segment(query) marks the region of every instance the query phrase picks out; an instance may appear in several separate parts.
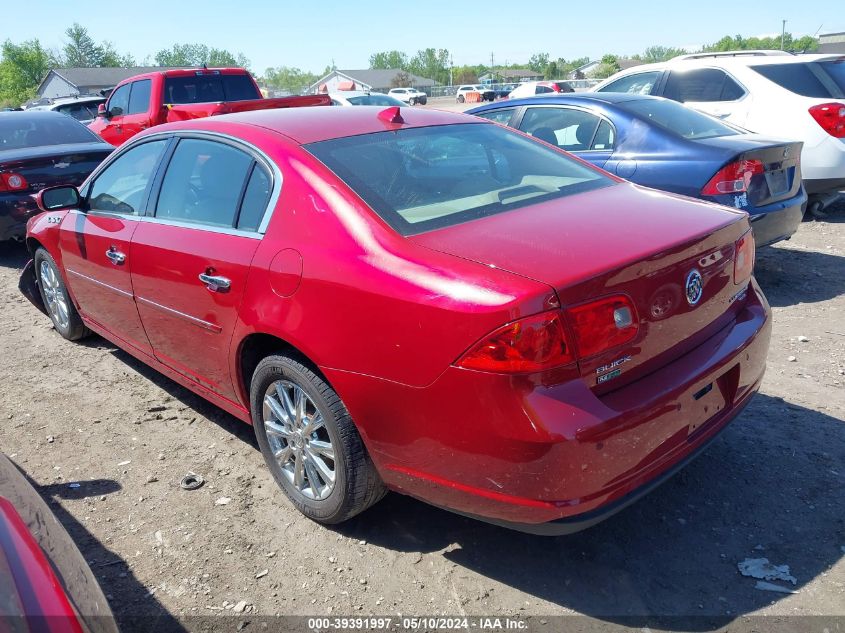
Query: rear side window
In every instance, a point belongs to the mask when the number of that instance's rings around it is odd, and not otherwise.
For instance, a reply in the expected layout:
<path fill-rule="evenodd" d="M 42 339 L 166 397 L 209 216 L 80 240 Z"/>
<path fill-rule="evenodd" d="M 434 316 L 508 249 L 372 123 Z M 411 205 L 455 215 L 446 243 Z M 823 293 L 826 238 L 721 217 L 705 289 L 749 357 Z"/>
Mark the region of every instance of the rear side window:
<path fill-rule="evenodd" d="M 598 116 L 581 110 L 555 107 L 536 107 L 527 109 L 519 126 L 521 130 L 539 139 L 562 148 L 568 151 L 583 151 L 591 149 L 592 141 L 601 120 Z"/>
<path fill-rule="evenodd" d="M 711 69 L 696 69 L 685 71 L 672 71 L 667 80 L 662 96 L 680 102 L 710 102 L 733 101 L 742 97 L 745 93 L 744 89 L 732 78 L 720 69 Z"/>
<path fill-rule="evenodd" d="M 256 164 L 251 175 L 244 194 L 237 225 L 237 229 L 244 230 L 257 231 L 265 213 L 270 196 L 272 184 L 269 175 L 261 166 Z"/>
<path fill-rule="evenodd" d="M 761 65 L 750 67 L 769 80 L 789 91 L 802 96 L 816 98 L 845 98 L 845 60 L 833 60 L 835 61 Z"/>
<path fill-rule="evenodd" d="M 542 85 L 537 85 L 535 88 L 535 94 L 540 94 L 554 92 L 554 90 L 550 87 Z"/>
<path fill-rule="evenodd" d="M 638 117 L 684 138 L 691 139 L 700 139 L 734 135 L 738 133 L 736 129 L 727 125 L 716 119 L 673 101 L 655 98 L 649 98 L 624 102 L 617 105 Z"/>
<path fill-rule="evenodd" d="M 131 84 L 131 90 L 128 108 L 126 114 L 131 114 L 148 113 L 150 104 L 151 82 L 150 79 L 136 81 Z"/>
<path fill-rule="evenodd" d="M 599 92 L 616 92 L 647 95 L 650 94 L 654 85 L 660 77 L 661 71 L 650 71 L 628 75 L 612 82 L 600 89 Z"/>
<path fill-rule="evenodd" d="M 169 77 L 165 80 L 164 91 L 164 102 L 171 104 L 205 103 L 225 101 L 239 101 L 257 99 L 262 97 L 248 75 L 200 74 L 196 75 Z"/>
<path fill-rule="evenodd" d="M 611 185 L 615 182 L 599 171 L 589 168 L 574 159 L 501 126 L 478 123 L 423 127 L 353 136 L 313 143 L 304 147 L 358 193 L 371 208 L 400 234 L 412 235 Z"/>
<path fill-rule="evenodd" d="M 97 114 L 97 108 L 98 104 L 95 102 L 87 102 L 83 103 L 74 103 L 60 106 L 55 109 L 63 114 L 70 116 L 75 119 L 81 121 L 88 121 L 94 119 Z"/>
<path fill-rule="evenodd" d="M 228 145 L 211 141 L 192 139 L 183 139 L 179 143 L 170 161 L 161 186 L 156 211 L 156 218 L 178 220 L 194 224 L 221 227 L 234 227 L 240 200 L 248 174 L 252 168 L 253 159 L 246 153 Z"/>

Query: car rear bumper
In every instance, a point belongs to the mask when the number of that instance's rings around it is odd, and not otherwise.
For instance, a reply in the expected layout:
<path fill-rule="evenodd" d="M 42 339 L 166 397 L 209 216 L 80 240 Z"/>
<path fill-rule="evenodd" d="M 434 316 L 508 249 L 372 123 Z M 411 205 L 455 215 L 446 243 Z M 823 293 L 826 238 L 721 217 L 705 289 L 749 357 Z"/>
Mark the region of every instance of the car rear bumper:
<path fill-rule="evenodd" d="M 735 320 L 700 346 L 649 375 L 598 397 L 581 378 L 546 386 L 529 377 L 503 376 L 450 368 L 430 386 L 420 389 L 331 369 L 323 369 L 356 420 L 382 478 L 390 488 L 451 510 L 534 533 L 567 533 L 593 525 L 642 495 L 683 465 L 732 420 L 758 390 L 764 371 L 770 333 L 770 310 L 755 281 L 750 282 L 745 306 Z"/>
<path fill-rule="evenodd" d="M 26 233 L 26 224 L 29 218 L 40 212 L 31 194 L 13 194 L 5 193 L 0 195 L 0 241 L 23 238 Z"/>
<path fill-rule="evenodd" d="M 750 218 L 756 245 L 759 248 L 788 238 L 796 232 L 801 223 L 806 208 L 807 194 L 802 190 L 801 195 L 791 199 L 755 209 Z"/>

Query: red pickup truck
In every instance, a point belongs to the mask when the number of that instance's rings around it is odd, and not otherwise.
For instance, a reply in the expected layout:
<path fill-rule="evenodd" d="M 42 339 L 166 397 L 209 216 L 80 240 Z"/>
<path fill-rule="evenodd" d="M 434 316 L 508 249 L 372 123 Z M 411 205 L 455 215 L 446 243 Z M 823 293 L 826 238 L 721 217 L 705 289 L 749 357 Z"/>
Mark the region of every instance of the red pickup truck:
<path fill-rule="evenodd" d="M 97 119 L 88 126 L 111 145 L 119 146 L 144 129 L 165 123 L 242 111 L 316 105 L 331 105 L 328 95 L 300 96 L 265 99 L 250 73 L 241 68 L 204 68 L 163 70 L 133 76 L 118 84 L 112 92 L 106 104 L 100 104 Z"/>

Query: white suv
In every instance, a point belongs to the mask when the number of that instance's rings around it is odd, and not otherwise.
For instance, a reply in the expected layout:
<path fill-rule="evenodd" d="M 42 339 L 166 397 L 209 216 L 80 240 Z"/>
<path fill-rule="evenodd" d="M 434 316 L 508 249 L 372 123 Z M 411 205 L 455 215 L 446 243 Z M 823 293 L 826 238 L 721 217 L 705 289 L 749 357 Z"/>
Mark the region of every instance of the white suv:
<path fill-rule="evenodd" d="M 662 63 L 637 66 L 614 75 L 596 86 L 593 91 L 658 95 L 675 100 L 701 111 L 757 133 L 804 141 L 801 169 L 809 198 L 809 208 L 816 214 L 837 197 L 839 191 L 845 189 L 845 56 L 816 54 L 794 55 L 778 51 L 740 51 L 732 53 L 720 53 L 685 55 Z"/>
<path fill-rule="evenodd" d="M 388 95 L 413 106 L 418 103 L 425 105 L 427 101 L 427 94 L 414 88 L 409 87 L 407 88 L 397 88 L 391 89 L 388 93 Z"/>

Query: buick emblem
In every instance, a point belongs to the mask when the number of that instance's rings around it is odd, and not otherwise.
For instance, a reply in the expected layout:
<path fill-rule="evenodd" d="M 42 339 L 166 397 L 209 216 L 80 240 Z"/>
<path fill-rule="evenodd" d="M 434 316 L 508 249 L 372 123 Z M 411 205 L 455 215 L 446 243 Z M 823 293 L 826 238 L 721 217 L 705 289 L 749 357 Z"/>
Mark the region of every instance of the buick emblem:
<path fill-rule="evenodd" d="M 701 299 L 703 292 L 703 284 L 701 275 L 698 270 L 694 269 L 687 274 L 685 285 L 685 291 L 687 302 L 692 306 L 696 305 Z"/>

